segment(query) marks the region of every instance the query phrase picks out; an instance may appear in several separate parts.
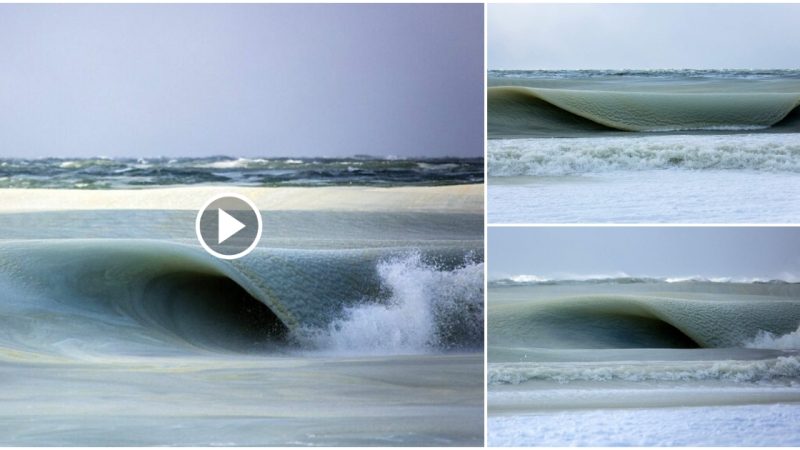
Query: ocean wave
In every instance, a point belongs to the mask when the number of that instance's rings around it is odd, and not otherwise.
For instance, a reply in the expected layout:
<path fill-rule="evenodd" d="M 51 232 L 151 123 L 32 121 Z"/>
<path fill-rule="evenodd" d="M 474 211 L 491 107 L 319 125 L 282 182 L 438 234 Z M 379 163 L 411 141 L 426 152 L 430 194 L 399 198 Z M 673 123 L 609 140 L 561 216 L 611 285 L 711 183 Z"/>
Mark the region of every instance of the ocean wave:
<path fill-rule="evenodd" d="M 493 140 L 488 142 L 488 176 L 540 176 L 606 172 L 625 170 L 680 169 L 699 170 L 750 170 L 780 172 L 800 172 L 800 138 L 795 134 L 754 134 L 733 136 L 663 136 L 572 138 Z"/>
<path fill-rule="evenodd" d="M 223 169 L 252 168 L 264 168 L 269 167 L 270 161 L 266 159 L 262 159 L 258 158 L 254 159 L 244 158 L 236 158 L 234 159 L 222 159 L 198 164 L 194 167 L 202 168 Z M 288 159 L 285 163 L 289 163 Z"/>
<path fill-rule="evenodd" d="M 656 382 L 697 381 L 714 380 L 747 383 L 786 381 L 793 383 L 800 381 L 800 359 L 795 356 L 783 356 L 778 358 L 754 361 L 678 362 L 680 363 L 625 363 L 603 364 L 569 363 L 556 364 L 552 363 L 493 363 L 489 365 L 487 376 L 489 385 L 517 384 L 533 381 L 553 381 L 558 383 L 628 381 L 643 382 L 652 381 Z"/>
<path fill-rule="evenodd" d="M 797 330 L 800 319 L 800 305 L 794 285 L 726 285 L 708 289 L 668 292 L 666 286 L 655 294 L 611 294 L 555 297 L 525 302 L 519 300 L 490 312 L 491 331 L 489 343 L 511 347 L 551 349 L 622 349 L 645 348 L 679 349 L 690 348 L 743 348 L 752 346 L 755 338 L 765 332 L 781 335 Z M 525 298 L 528 291 L 505 292 L 515 298 Z"/>
<path fill-rule="evenodd" d="M 800 79 L 795 71 L 708 72 L 644 71 L 504 71 L 490 74 L 487 96 L 488 108 L 488 131 L 490 137 L 555 136 L 573 136 L 587 133 L 632 132 L 735 132 L 765 130 L 774 127 L 794 132 L 800 130 Z"/>
<path fill-rule="evenodd" d="M 482 310 L 476 310 L 482 295 L 482 264 L 465 264 L 464 251 L 453 249 L 428 249 L 414 253 L 413 260 L 402 259 L 409 249 L 301 250 L 258 248 L 240 261 L 220 261 L 196 247 L 164 241 L 75 239 L 7 242 L 0 245 L 0 286 L 6 294 L 0 307 L 1 347 L 21 352 L 67 356 L 98 354 L 130 355 L 193 352 L 256 352 L 291 351 L 298 343 L 292 338 L 299 329 L 327 329 L 329 324 L 359 309 L 375 312 L 376 320 L 402 322 L 409 309 L 401 304 L 429 302 L 434 340 L 429 336 L 428 351 L 482 346 Z M 419 294 L 425 298 L 412 298 L 417 277 L 428 273 L 429 283 Z M 368 344 L 340 341 L 340 345 L 360 353 Z"/>

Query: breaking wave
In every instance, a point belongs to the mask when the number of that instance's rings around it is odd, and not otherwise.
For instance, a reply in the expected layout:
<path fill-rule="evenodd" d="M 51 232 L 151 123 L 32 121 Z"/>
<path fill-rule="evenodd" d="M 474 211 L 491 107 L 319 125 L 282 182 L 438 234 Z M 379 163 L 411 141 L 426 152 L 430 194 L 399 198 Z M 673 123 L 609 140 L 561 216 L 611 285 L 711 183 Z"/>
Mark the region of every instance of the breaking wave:
<path fill-rule="evenodd" d="M 524 302 L 504 306 L 491 316 L 490 344 L 513 347 L 569 349 L 682 348 L 742 348 L 769 341 L 773 347 L 793 341 L 794 336 L 767 340 L 764 336 L 784 335 L 797 329 L 800 319 L 800 302 L 793 296 L 782 298 L 764 295 L 782 287 L 747 288 L 741 291 L 733 285 L 734 294 L 725 291 L 700 297 L 685 293 L 668 293 L 653 295 L 597 295 L 577 297 L 557 298 L 530 303 Z"/>
<path fill-rule="evenodd" d="M 718 361 L 659 363 L 625 363 L 596 365 L 579 363 L 560 364 L 544 363 L 494 363 L 490 365 L 487 376 L 489 385 L 510 384 L 518 384 L 531 381 L 554 381 L 559 383 L 625 381 L 645 382 L 649 381 L 664 382 L 695 381 L 711 380 L 754 383 L 761 382 L 784 381 L 793 382 L 800 378 L 800 359 L 794 355 L 763 360 L 751 361 Z"/>
<path fill-rule="evenodd" d="M 747 135 L 694 135 L 578 138 L 520 139 L 494 140 L 488 142 L 488 175 L 493 176 L 539 176 L 605 172 L 624 170 L 682 169 L 695 170 L 750 170 L 780 172 L 800 172 L 800 138 L 795 134 L 751 134 Z"/>
<path fill-rule="evenodd" d="M 489 120 L 490 133 L 501 131 L 510 126 L 550 129 L 554 131 L 560 127 L 599 130 L 604 128 L 621 131 L 654 132 L 704 130 L 754 130 L 767 128 L 778 124 L 800 105 L 800 93 L 764 92 L 644 92 L 579 89 L 560 89 L 514 86 L 488 88 Z"/>

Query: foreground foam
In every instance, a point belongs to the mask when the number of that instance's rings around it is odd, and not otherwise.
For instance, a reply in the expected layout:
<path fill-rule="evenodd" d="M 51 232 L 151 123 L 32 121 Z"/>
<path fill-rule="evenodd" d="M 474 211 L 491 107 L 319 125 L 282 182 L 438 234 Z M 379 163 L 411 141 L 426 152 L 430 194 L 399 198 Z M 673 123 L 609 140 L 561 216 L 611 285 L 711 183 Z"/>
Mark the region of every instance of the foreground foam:
<path fill-rule="evenodd" d="M 490 446 L 550 446 L 554 447 L 577 446 L 797 446 L 800 440 L 797 424 L 800 405 L 791 404 L 719 406 L 715 407 L 607 409 L 583 411 L 536 413 L 513 416 L 489 417 L 488 422 L 488 442 Z"/>

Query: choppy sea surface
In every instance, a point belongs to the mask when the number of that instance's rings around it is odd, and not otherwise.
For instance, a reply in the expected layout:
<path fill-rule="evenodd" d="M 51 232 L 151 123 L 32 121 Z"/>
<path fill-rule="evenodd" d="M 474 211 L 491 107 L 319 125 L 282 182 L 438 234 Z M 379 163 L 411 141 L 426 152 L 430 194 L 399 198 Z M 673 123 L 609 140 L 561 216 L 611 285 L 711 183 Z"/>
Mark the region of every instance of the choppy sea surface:
<path fill-rule="evenodd" d="M 57 188 L 102 189 L 209 184 L 233 184 L 243 186 L 338 186 L 342 185 L 385 186 L 414 185 L 426 186 L 479 183 L 483 181 L 483 159 L 442 158 L 432 159 L 376 158 L 367 156 L 347 158 L 247 158 L 223 156 L 196 158 L 54 158 L 22 159 L 0 158 L 0 188 Z"/>
<path fill-rule="evenodd" d="M 794 222 L 800 213 L 800 207 L 794 200 L 800 186 L 800 72 L 793 70 L 582 71 L 490 71 L 488 94 L 488 216 L 492 223 L 627 222 L 675 223 Z"/>

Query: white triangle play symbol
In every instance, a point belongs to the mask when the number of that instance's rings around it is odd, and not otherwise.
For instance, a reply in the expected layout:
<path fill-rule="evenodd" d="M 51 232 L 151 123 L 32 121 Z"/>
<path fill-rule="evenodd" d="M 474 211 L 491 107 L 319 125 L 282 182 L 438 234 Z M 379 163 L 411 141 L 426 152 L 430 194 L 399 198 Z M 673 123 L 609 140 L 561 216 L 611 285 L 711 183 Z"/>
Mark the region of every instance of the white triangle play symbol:
<path fill-rule="evenodd" d="M 221 209 L 218 209 L 218 244 L 221 244 L 239 231 L 247 226 Z"/>

